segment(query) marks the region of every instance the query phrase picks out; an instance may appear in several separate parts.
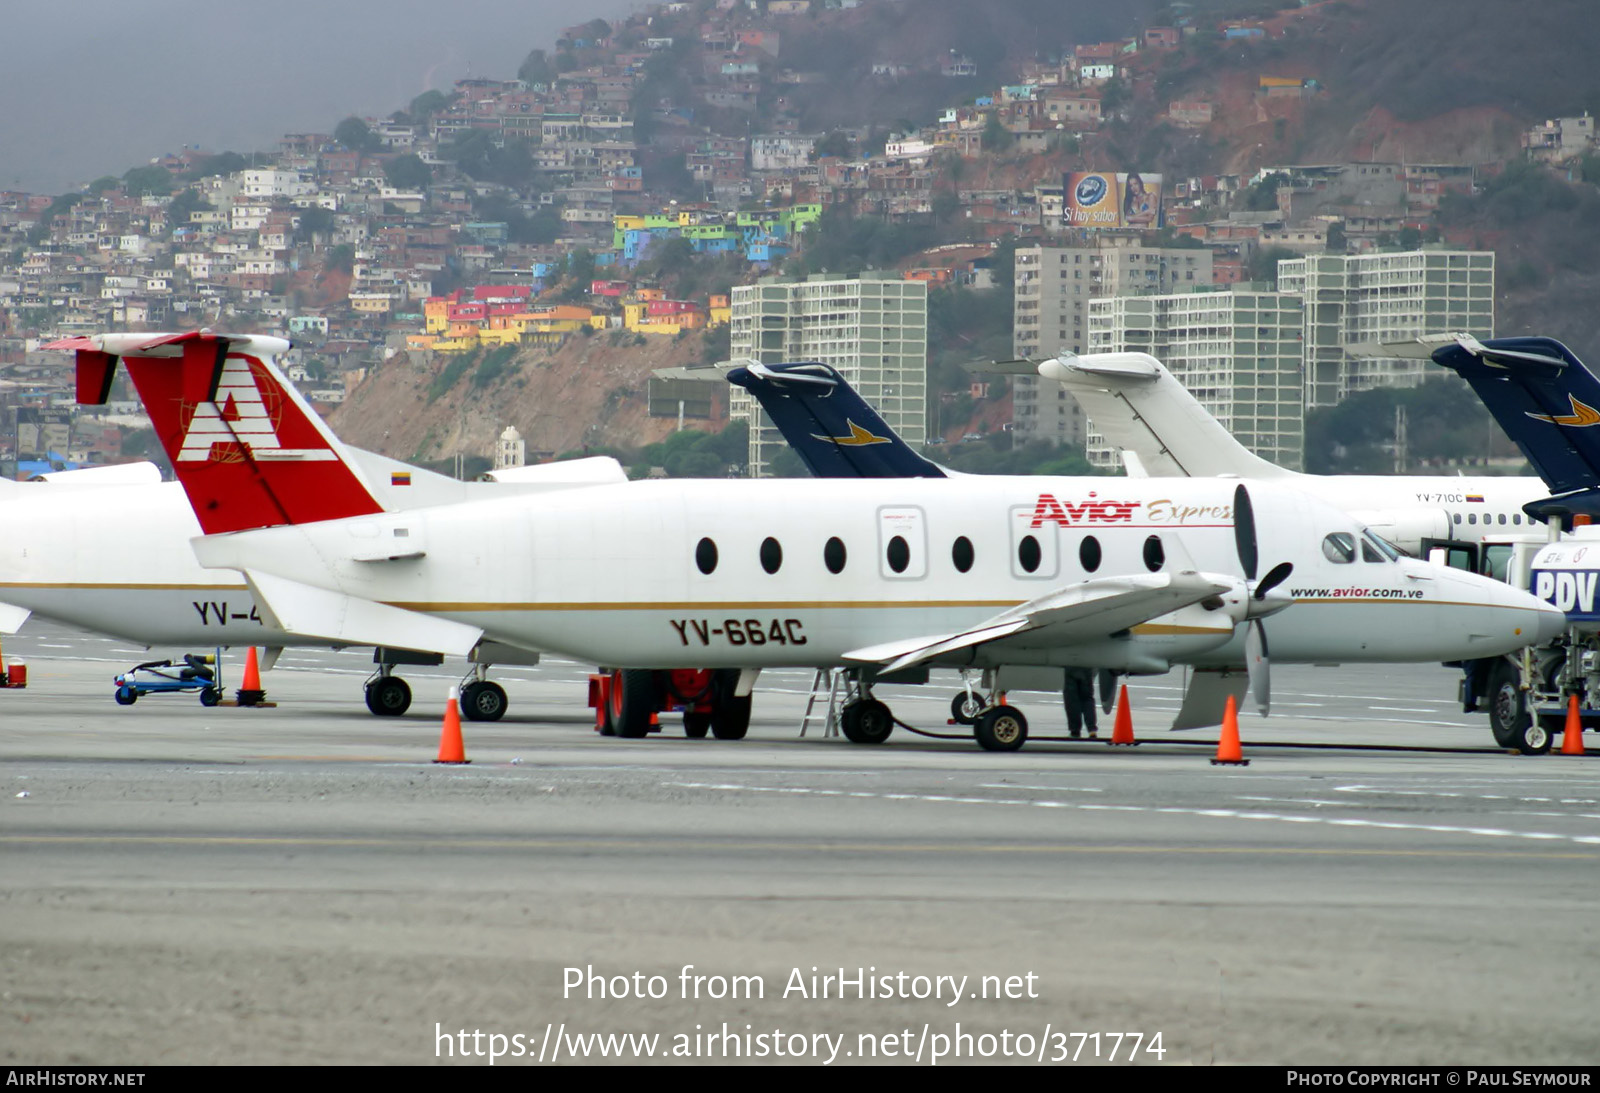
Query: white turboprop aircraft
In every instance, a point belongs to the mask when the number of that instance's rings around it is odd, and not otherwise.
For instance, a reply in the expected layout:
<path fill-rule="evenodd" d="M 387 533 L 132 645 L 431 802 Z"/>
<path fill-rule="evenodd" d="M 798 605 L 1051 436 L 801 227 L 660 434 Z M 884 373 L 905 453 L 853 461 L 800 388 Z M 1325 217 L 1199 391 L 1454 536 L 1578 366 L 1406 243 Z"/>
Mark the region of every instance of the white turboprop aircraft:
<path fill-rule="evenodd" d="M 111 334 L 56 342 L 51 348 L 76 350 L 80 401 L 104 399 L 118 360 L 125 361 L 206 535 L 194 543 L 202 565 L 242 571 L 269 622 L 293 633 L 336 643 L 396 645 L 466 655 L 487 639 L 532 651 L 558 651 L 616 668 L 610 721 L 620 736 L 643 735 L 674 670 L 713 664 L 740 671 L 710 713 L 719 735 L 742 735 L 756 674 L 771 666 L 847 667 L 857 690 L 840 721 L 850 740 L 875 743 L 888 737 L 894 719 L 869 693 L 873 680 L 935 666 L 983 668 L 989 687 L 974 733 L 987 749 L 1021 747 L 1027 719 L 998 699 L 995 668 L 1085 666 L 1155 674 L 1177 665 L 1249 667 L 1258 703 L 1266 708 L 1268 616 L 1274 657 L 1291 662 L 1456 660 L 1515 649 L 1559 633 L 1564 618 L 1551 607 L 1508 585 L 1400 556 L 1340 511 L 1275 484 L 1208 480 L 1132 480 L 975 477 L 950 480 L 655 481 L 389 511 L 361 467 L 279 373 L 271 358 L 289 348 L 281 338 L 194 334 Z"/>
<path fill-rule="evenodd" d="M 1547 497 L 1550 491 L 1539 478 L 1520 476 L 1453 476 L 1312 475 L 1286 470 L 1251 453 L 1238 442 L 1156 358 L 1141 352 L 1064 355 L 1038 363 L 1038 375 L 1059 382 L 1076 398 L 1096 430 L 1122 452 L 1129 476 L 1226 476 L 1277 481 L 1317 497 L 1347 512 L 1407 551 L 1424 556 L 1431 545 L 1449 541 L 1478 542 L 1481 538 L 1533 523 L 1523 512 L 1523 505 Z"/>
<path fill-rule="evenodd" d="M 188 542 L 203 532 L 178 482 L 164 483 L 153 464 L 48 473 L 28 483 L 0 481 L 0 633 L 15 633 L 32 613 L 148 646 L 263 646 L 269 668 L 284 646 L 336 644 L 287 632 L 264 619 L 244 579 L 232 571 L 201 568 Z M 498 472 L 498 484 L 464 483 L 357 449 L 346 449 L 361 464 L 386 508 L 436 504 L 520 491 L 533 491 L 626 481 L 626 473 L 614 460 L 601 458 Z M 380 643 L 374 657 L 375 673 L 363 687 L 368 708 L 377 715 L 398 716 L 411 705 L 410 685 L 393 671 L 397 665 L 441 664 L 441 654 Z M 492 646 L 477 649 L 470 680 L 463 688 L 463 711 L 472 719 L 495 720 L 505 712 L 505 690 L 485 676 L 490 665 L 537 661 L 531 653 Z"/>

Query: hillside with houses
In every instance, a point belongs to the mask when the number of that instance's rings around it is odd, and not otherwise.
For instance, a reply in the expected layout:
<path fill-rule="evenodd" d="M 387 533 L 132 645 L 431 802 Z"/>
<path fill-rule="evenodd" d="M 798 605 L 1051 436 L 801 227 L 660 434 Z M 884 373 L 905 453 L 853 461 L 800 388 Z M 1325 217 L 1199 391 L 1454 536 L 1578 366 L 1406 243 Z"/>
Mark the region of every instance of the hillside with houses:
<path fill-rule="evenodd" d="M 929 285 L 930 327 L 949 336 L 929 350 L 936 439 L 1001 431 L 1012 408 L 973 347 L 1008 356 L 1014 252 L 1019 243 L 1067 246 L 1111 241 L 1072 219 L 1069 176 L 1129 172 L 1158 186 L 1159 218 L 1120 229 L 1139 245 L 1204 249 L 1212 286 L 1275 281 L 1281 259 L 1437 246 L 1496 252 L 1498 328 L 1565 337 L 1581 355 L 1600 348 L 1600 319 L 1586 303 L 1600 276 L 1600 169 L 1590 106 L 1600 106 L 1594 77 L 1470 68 L 1464 62 L 1540 40 L 1549 53 L 1587 55 L 1592 19 L 1553 41 L 1543 37 L 1576 9 L 1565 0 L 1513 21 L 1499 5 L 1419 0 L 1410 10 L 1439 19 L 1424 50 L 1396 41 L 1417 29 L 1376 0 L 1289 4 L 1203 2 L 1128 6 L 1005 0 L 976 11 L 948 0 L 676 0 L 611 23 L 595 18 L 530 51 L 519 70 L 427 92 L 386 117 L 346 117 L 323 133 L 286 134 L 274 148 L 240 152 L 182 149 L 61 196 L 0 191 L 0 466 L 8 475 L 45 465 L 107 462 L 143 454 L 137 411 L 108 419 L 77 412 L 64 363 L 38 347 L 55 336 L 109 329 L 211 328 L 288 333 L 293 377 L 354 439 L 402 459 L 487 454 L 503 425 L 516 424 L 535 453 L 650 443 L 678 425 L 651 415 L 651 369 L 726 356 L 732 292 L 765 277 L 880 270 Z M 726 401 L 703 400 L 689 424 L 715 430 L 725 421 Z M 1000 295 L 1005 306 L 971 307 L 970 294 Z"/>

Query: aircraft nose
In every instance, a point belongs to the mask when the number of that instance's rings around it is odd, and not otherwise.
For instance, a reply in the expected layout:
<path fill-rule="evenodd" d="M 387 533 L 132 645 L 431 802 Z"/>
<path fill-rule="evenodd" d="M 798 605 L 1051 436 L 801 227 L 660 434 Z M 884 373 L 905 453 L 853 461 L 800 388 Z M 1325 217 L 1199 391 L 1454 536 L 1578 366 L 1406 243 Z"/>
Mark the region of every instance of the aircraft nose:
<path fill-rule="evenodd" d="M 1542 645 L 1562 635 L 1566 628 L 1567 619 L 1564 613 L 1552 605 L 1540 600 L 1536 624 L 1537 637 L 1530 644 Z"/>

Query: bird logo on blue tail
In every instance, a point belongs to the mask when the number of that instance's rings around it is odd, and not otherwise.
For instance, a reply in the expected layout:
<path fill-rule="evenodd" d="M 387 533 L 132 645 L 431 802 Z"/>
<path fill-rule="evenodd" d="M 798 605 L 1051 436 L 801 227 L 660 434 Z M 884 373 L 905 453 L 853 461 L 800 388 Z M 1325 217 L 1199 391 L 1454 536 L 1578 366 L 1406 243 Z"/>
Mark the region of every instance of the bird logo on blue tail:
<path fill-rule="evenodd" d="M 876 435 L 858 425 L 851 420 L 847 418 L 847 424 L 850 430 L 849 435 L 840 437 L 814 434 L 812 438 L 830 442 L 843 447 L 850 447 L 892 443 L 892 438 Z M 1600 421 L 1600 417 L 1595 420 Z"/>
<path fill-rule="evenodd" d="M 1571 415 L 1548 415 L 1525 412 L 1527 417 L 1561 426 L 1582 427 L 1600 425 L 1600 411 L 1580 401 L 1574 395 L 1568 394 L 1572 411 Z"/>

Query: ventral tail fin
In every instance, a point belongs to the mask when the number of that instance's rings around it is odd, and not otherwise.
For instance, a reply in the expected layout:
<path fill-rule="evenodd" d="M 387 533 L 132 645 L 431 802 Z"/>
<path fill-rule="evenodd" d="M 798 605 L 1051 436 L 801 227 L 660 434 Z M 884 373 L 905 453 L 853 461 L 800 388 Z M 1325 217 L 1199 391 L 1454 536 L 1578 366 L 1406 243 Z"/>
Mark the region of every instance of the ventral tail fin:
<path fill-rule="evenodd" d="M 76 352 L 78 401 L 100 404 L 107 400 L 118 359 L 123 361 L 151 417 L 154 429 L 206 534 L 373 514 L 384 510 L 350 454 L 274 365 L 274 357 L 290 348 L 285 339 L 255 335 L 227 335 L 204 331 L 179 334 L 110 334 L 64 339 L 45 347 Z"/>
<path fill-rule="evenodd" d="M 773 365 L 752 364 L 730 370 L 727 380 L 749 390 L 814 476 L 821 478 L 875 478 L 948 477 L 945 471 L 911 449 L 833 367 L 818 363 L 794 363 Z"/>

